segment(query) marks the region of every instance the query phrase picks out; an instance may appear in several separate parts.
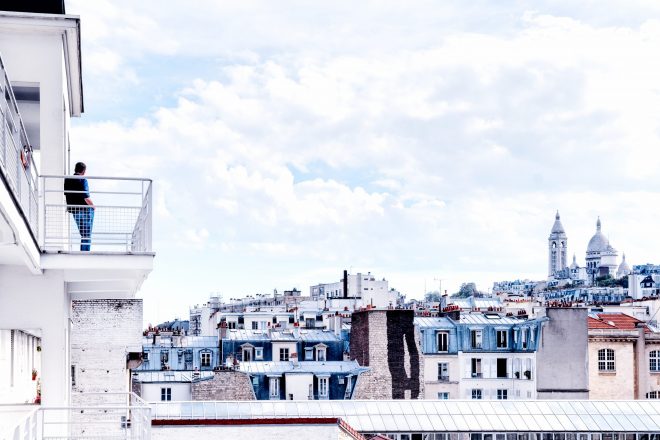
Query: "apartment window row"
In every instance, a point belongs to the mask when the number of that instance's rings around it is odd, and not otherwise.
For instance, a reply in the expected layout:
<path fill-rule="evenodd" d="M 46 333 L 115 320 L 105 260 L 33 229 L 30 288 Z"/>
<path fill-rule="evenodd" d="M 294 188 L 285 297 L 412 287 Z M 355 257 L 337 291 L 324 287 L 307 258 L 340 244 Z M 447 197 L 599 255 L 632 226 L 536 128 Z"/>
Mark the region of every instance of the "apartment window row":
<path fill-rule="evenodd" d="M 438 331 L 436 334 L 436 351 L 441 353 L 449 351 L 449 332 L 445 331 Z M 510 329 L 500 329 L 495 332 L 497 349 L 508 349 L 509 345 Z M 470 349 L 483 349 L 483 329 L 474 329 L 470 331 Z M 528 349 L 528 343 L 532 338 L 527 336 L 533 330 L 524 328 L 520 330 L 521 343 L 522 349 Z M 517 343 L 518 335 L 517 329 L 514 333 L 514 343 Z"/>
<path fill-rule="evenodd" d="M 280 400 L 281 384 L 281 377 L 269 377 L 269 396 L 270 400 Z M 318 399 L 324 400 L 325 399 L 329 399 L 329 377 L 318 377 Z M 312 399 L 314 398 L 313 393 L 313 385 L 309 384 L 309 398 Z M 351 385 L 350 381 L 347 386 L 348 387 L 352 386 Z M 347 387 L 347 393 L 351 393 L 350 392 Z"/>
<path fill-rule="evenodd" d="M 522 359 L 514 359 L 512 363 L 513 365 L 513 378 L 519 379 L 523 378 L 529 380 L 532 378 L 532 360 L 530 359 L 520 360 Z M 491 377 L 500 378 L 507 378 L 512 377 L 509 370 L 509 358 L 496 358 L 494 367 L 495 375 Z M 470 363 L 470 377 L 475 378 L 480 378 L 484 377 L 482 366 L 483 362 L 482 358 L 471 358 Z M 521 368 L 523 365 L 523 361 L 526 369 L 521 373 Z"/>
<path fill-rule="evenodd" d="M 471 398 L 474 400 L 482 400 L 484 395 L 484 393 L 482 389 L 472 389 L 471 392 Z M 496 396 L 497 400 L 508 400 L 508 389 L 497 389 L 496 392 Z"/>

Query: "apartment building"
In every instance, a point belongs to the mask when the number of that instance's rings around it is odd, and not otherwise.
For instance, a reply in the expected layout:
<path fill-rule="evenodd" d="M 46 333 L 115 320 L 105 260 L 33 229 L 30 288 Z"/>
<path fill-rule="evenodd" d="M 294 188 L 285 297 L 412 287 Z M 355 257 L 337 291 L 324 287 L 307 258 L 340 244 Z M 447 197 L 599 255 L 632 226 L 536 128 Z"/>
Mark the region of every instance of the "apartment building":
<path fill-rule="evenodd" d="M 524 320 L 502 316 L 495 312 L 455 314 L 451 317 L 428 318 L 420 317 L 415 318 L 415 325 L 420 329 L 424 367 L 425 399 L 497 399 L 501 400 L 516 399 L 536 399 L 536 353 L 542 329 L 543 320 Z"/>
<path fill-rule="evenodd" d="M 80 18 L 65 14 L 63 1 L 28 2 L 17 11 L 0 11 L 0 192 L 0 363 L 0 402 L 7 403 L 41 402 L 46 405 L 61 406 L 86 403 L 90 392 L 128 392 L 130 369 L 139 364 L 141 356 L 142 302 L 134 296 L 152 269 L 154 256 L 151 241 L 151 183 L 150 179 L 115 177 L 96 178 L 92 168 L 86 177 L 96 206 L 91 238 L 82 238 L 71 211 L 82 208 L 67 203 L 64 191 L 66 176 L 72 174 L 70 164 L 85 157 L 84 146 L 71 144 L 69 135 L 70 119 L 82 115 L 84 108 L 81 63 Z M 91 250 L 82 251 L 89 243 L 91 239 Z"/>
<path fill-rule="evenodd" d="M 635 399 L 660 399 L 660 332 L 655 328 L 647 325 L 642 321 L 623 313 L 593 313 L 588 316 L 589 385 L 590 389 L 590 398 L 606 400 Z"/>

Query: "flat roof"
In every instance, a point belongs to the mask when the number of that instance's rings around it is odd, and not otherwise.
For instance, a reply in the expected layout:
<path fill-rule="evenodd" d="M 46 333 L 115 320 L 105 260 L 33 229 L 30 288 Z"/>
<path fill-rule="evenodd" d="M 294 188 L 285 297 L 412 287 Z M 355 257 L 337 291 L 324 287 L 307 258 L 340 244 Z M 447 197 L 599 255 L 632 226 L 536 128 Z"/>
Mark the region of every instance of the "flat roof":
<path fill-rule="evenodd" d="M 154 420 L 230 420 L 270 418 L 321 418 L 334 417 L 341 418 L 361 433 L 415 432 L 660 432 L 660 401 L 610 401 L 564 400 L 547 401 L 533 400 L 506 401 L 468 400 L 341 400 L 289 401 L 280 400 L 276 401 L 249 401 L 163 402 L 152 403 Z"/>

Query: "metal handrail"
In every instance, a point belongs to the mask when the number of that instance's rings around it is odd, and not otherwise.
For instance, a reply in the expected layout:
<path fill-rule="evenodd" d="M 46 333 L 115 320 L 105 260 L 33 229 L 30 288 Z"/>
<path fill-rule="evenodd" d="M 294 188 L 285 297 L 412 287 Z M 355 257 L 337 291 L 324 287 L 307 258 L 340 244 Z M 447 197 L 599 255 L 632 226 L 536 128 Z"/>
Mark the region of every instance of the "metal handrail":
<path fill-rule="evenodd" d="M 38 170 L 32 153 L 32 149 L 14 93 L 2 58 L 0 55 L 0 69 L 2 73 L 0 80 L 0 90 L 4 96 L 0 102 L 0 170 L 21 214 L 24 218 L 36 243 L 39 232 L 38 211 Z M 18 146 L 16 140 L 14 134 L 18 134 Z M 24 166 L 23 161 L 28 161 Z"/>

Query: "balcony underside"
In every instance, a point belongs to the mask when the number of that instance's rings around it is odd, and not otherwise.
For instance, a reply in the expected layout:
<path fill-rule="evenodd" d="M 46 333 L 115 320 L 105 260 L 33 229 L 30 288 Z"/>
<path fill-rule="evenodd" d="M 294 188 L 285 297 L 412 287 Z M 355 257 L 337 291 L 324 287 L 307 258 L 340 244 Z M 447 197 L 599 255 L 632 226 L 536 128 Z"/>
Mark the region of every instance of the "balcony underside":
<path fill-rule="evenodd" d="M 154 253 L 134 254 L 88 253 L 44 253 L 41 257 L 41 267 L 45 270 L 58 270 L 63 272 L 68 291 L 71 295 L 71 299 L 92 299 L 101 298 L 108 299 L 133 297 L 153 268 Z"/>

